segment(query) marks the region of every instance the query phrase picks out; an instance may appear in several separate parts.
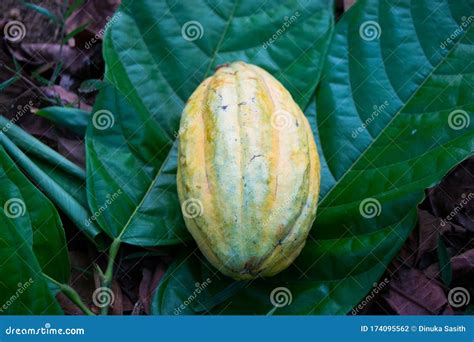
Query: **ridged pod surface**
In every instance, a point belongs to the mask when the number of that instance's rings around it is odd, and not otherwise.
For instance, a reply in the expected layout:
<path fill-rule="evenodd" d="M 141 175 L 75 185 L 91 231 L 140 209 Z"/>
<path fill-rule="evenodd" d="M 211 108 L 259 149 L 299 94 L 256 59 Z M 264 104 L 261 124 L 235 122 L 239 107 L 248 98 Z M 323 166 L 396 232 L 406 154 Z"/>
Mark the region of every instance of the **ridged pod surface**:
<path fill-rule="evenodd" d="M 179 157 L 177 178 L 178 192 L 186 225 L 202 252 L 212 264 L 224 274 L 239 280 L 254 278 L 258 276 L 271 276 L 288 267 L 301 252 L 316 214 L 320 180 L 320 163 L 310 125 L 304 115 L 287 90 L 271 75 L 257 66 L 240 62 L 235 62 L 219 67 L 215 74 L 202 82 L 189 99 L 182 115 L 179 134 Z"/>

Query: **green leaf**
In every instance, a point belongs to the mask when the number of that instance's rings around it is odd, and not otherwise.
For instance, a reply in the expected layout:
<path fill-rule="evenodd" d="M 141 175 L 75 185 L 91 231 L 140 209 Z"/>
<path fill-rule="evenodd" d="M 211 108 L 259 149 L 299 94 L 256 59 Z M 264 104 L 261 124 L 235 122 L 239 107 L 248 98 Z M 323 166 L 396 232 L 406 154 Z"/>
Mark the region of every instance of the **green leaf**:
<path fill-rule="evenodd" d="M 91 22 L 89 21 L 77 27 L 67 34 L 62 40 L 63 44 L 67 44 L 67 43 L 70 39 L 74 37 L 81 32 L 84 31 Z"/>
<path fill-rule="evenodd" d="M 85 0 L 74 0 L 68 7 L 64 15 L 65 20 L 66 19 L 70 17 L 73 12 L 83 5 L 84 1 Z"/>
<path fill-rule="evenodd" d="M 229 314 L 266 314 L 274 307 L 271 302 L 272 291 L 284 287 L 291 293 L 291 304 L 278 308 L 273 314 L 345 314 L 367 294 L 383 274 L 388 264 L 397 253 L 416 223 L 417 215 L 416 206 L 424 197 L 424 189 L 434 185 L 453 167 L 474 153 L 474 131 L 471 123 L 474 119 L 474 64 L 467 61 L 474 60 L 474 30 L 470 27 L 461 31 L 463 16 L 474 11 L 472 2 L 453 0 L 436 1 L 418 0 L 386 1 L 360 0 L 338 22 L 317 92 L 316 105 L 308 108 L 306 113 L 315 131 L 319 145 L 322 168 L 320 205 L 312 233 L 301 255 L 288 270 L 270 279 L 258 279 L 227 301 L 206 310 Z M 164 308 L 177 301 L 173 296 L 180 296 L 180 291 L 201 278 L 190 278 L 186 283 L 170 282 L 166 291 L 170 296 L 156 296 L 154 306 Z M 180 266 L 170 270 L 166 277 L 179 278 L 192 257 Z M 379 25 L 381 34 L 372 39 L 367 30 L 367 22 L 376 30 Z M 457 30 L 459 34 L 445 46 L 441 45 Z"/>
<path fill-rule="evenodd" d="M 147 135 L 146 129 L 139 130 L 137 115 L 134 110 L 112 86 L 104 84 L 94 107 L 94 113 L 86 135 L 88 201 L 92 211 L 99 211 L 109 197 L 120 192 L 120 194 L 96 220 L 112 238 L 118 238 L 127 243 L 145 246 L 164 245 L 180 243 L 190 238 L 182 219 L 179 205 L 171 206 L 167 203 L 178 203 L 175 179 L 176 165 L 169 165 L 162 167 L 167 151 L 160 142 Z M 103 119 L 116 123 L 103 131 L 100 125 Z M 133 150 L 132 146 L 141 146 Z M 129 136 L 125 142 L 124 136 Z"/>
<path fill-rule="evenodd" d="M 36 80 L 40 83 L 44 85 L 50 85 L 50 80 L 47 79 L 40 75 L 34 71 L 33 71 L 31 75 L 32 78 Z M 47 101 L 54 104 L 62 102 L 57 98 L 51 99 L 50 99 L 48 97 Z"/>
<path fill-rule="evenodd" d="M 16 163 L 41 189 L 81 231 L 102 249 L 105 247 L 104 235 L 96 223 L 91 219 L 93 215 L 89 210 L 87 205 L 84 170 L 72 163 L 12 123 L 0 115 L 0 126 L 3 132 L 0 136 L 1 144 Z M 27 151 L 27 155 L 22 151 Z"/>
<path fill-rule="evenodd" d="M 62 60 L 55 65 L 55 66 L 51 77 L 49 82 L 49 86 L 51 86 L 55 83 L 57 78 L 61 72 L 62 70 L 63 64 Z M 59 101 L 61 101 L 61 100 L 58 96 Z"/>
<path fill-rule="evenodd" d="M 117 89 L 102 89 L 94 108 L 93 123 L 102 118 L 114 123 L 106 127 L 90 124 L 87 135 L 87 160 L 89 201 L 92 211 L 96 211 L 111 193 L 120 189 L 124 192 L 99 219 L 100 226 L 111 236 L 136 245 L 159 245 L 180 243 L 190 238 L 181 217 L 175 182 L 177 149 L 173 148 L 178 129 L 180 116 L 187 99 L 198 85 L 220 64 L 237 60 L 243 60 L 263 67 L 279 79 L 289 90 L 300 106 L 305 107 L 314 91 L 320 75 L 323 57 L 327 49 L 333 26 L 332 0 L 303 2 L 294 0 L 285 3 L 258 1 L 243 3 L 237 1 L 203 2 L 199 4 L 180 2 L 174 6 L 161 2 L 139 0 L 123 2 L 104 38 L 104 57 L 106 61 L 106 80 L 113 83 Z M 160 18 L 155 13 L 164 13 Z"/>
<path fill-rule="evenodd" d="M 102 80 L 98 79 L 89 79 L 82 82 L 78 90 L 82 93 L 91 93 L 100 89 L 102 85 Z"/>
<path fill-rule="evenodd" d="M 50 120 L 59 125 L 67 128 L 74 132 L 80 136 L 84 136 L 87 126 L 89 119 L 90 113 L 86 111 L 76 108 L 63 107 L 55 106 L 48 107 L 42 108 L 35 113 L 38 115 L 44 117 Z"/>
<path fill-rule="evenodd" d="M 20 79 L 20 77 L 19 75 L 15 75 L 13 76 L 7 80 L 0 83 L 0 91 L 2 91 L 6 89 L 13 84 L 18 80 Z"/>
<path fill-rule="evenodd" d="M 16 125 L 14 124 L 15 120 L 10 121 L 0 115 L 0 123 L 1 131 L 16 145 L 24 151 L 26 151 L 29 156 L 33 156 L 52 164 L 56 168 L 58 168 L 78 179 L 85 180 L 86 176 L 85 171 L 80 167 L 65 158 L 58 153 L 29 134 Z"/>
<path fill-rule="evenodd" d="M 0 185 L 2 189 L 0 193 L 0 203 L 3 207 L 0 211 L 0 257 L 2 261 L 0 265 L 0 312 L 6 314 L 62 314 L 61 310 L 53 295 L 49 289 L 43 273 L 60 282 L 67 283 L 69 276 L 69 264 L 65 236 L 58 213 L 50 201 L 36 189 L 18 169 L 4 150 L 0 146 Z"/>
<path fill-rule="evenodd" d="M 438 260 L 441 277 L 445 285 L 449 287 L 451 283 L 452 279 L 452 269 L 450 257 L 449 253 L 441 235 L 438 238 L 438 244 L 437 248 Z"/>
<path fill-rule="evenodd" d="M 153 314 L 184 315 L 196 313 L 205 313 L 208 307 L 212 307 L 229 298 L 238 291 L 246 286 L 248 282 L 234 282 L 222 275 L 216 272 L 214 268 L 200 255 L 191 253 L 191 255 L 183 258 L 179 258 L 170 268 L 157 289 L 152 303 L 151 310 Z M 189 281 L 191 279 L 200 280 L 193 283 Z M 182 286 L 175 286 L 178 284 L 186 284 Z M 175 272 L 178 268 L 180 272 Z"/>

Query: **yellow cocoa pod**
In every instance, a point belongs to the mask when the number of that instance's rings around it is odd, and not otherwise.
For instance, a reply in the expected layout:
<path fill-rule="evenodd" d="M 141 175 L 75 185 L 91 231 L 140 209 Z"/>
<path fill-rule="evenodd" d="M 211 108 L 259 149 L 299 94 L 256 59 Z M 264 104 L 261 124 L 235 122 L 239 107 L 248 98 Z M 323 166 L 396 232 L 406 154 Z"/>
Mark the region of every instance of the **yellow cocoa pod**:
<path fill-rule="evenodd" d="M 287 268 L 301 252 L 316 214 L 320 182 L 320 168 L 319 159 L 311 128 L 306 118 L 287 90 L 271 75 L 257 66 L 240 62 L 235 62 L 218 68 L 215 74 L 202 82 L 189 99 L 182 115 L 179 133 L 179 156 L 177 178 L 178 192 L 186 225 L 202 252 L 212 264 L 224 274 L 239 280 L 254 278 L 258 276 L 271 276 Z"/>

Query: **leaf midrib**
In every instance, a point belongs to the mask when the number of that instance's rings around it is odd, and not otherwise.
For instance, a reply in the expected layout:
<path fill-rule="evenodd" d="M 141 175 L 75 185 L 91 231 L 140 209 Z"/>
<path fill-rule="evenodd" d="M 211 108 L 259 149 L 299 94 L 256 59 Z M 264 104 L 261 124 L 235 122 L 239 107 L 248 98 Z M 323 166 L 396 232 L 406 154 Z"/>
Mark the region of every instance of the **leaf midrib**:
<path fill-rule="evenodd" d="M 204 75 L 204 78 L 208 77 L 211 68 L 214 63 L 217 56 L 217 54 L 220 50 L 220 48 L 222 45 L 226 36 L 227 32 L 231 22 L 234 17 L 235 13 L 235 11 L 240 0 L 236 0 L 233 7 L 228 19 L 224 30 L 216 46 L 212 55 L 207 69 Z"/>
<path fill-rule="evenodd" d="M 167 156 L 161 165 L 155 176 L 151 182 L 146 192 L 130 216 L 117 238 L 118 240 L 122 241 L 121 239 L 135 217 L 138 211 L 142 206 L 145 200 L 149 195 L 157 181 L 160 176 L 163 169 L 166 165 L 171 155 L 169 152 Z"/>

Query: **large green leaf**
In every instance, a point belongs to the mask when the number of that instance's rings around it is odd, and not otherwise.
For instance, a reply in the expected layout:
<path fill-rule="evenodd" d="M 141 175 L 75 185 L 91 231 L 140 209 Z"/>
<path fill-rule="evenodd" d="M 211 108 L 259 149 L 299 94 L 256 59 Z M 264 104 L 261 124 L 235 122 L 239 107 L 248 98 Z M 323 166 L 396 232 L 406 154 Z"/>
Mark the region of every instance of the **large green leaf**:
<path fill-rule="evenodd" d="M 107 116 L 113 112 L 116 121 L 125 123 L 114 125 L 115 129 L 100 130 L 96 128 L 94 116 L 86 134 L 86 145 L 88 178 L 87 183 L 89 204 L 93 211 L 102 212 L 97 217 L 97 221 L 111 237 L 120 239 L 131 244 L 147 246 L 178 243 L 189 237 L 181 217 L 179 205 L 169 205 L 169 203 L 178 203 L 175 180 L 175 167 L 165 168 L 160 160 L 160 150 L 164 151 L 157 140 L 152 143 L 140 145 L 141 136 L 131 136 L 128 141 L 124 144 L 124 136 L 138 116 L 135 111 L 113 86 L 104 83 L 95 105 L 95 113 Z M 107 205 L 107 210 L 101 210 L 112 196 L 116 198 Z M 141 146 L 139 150 L 131 149 L 132 145 Z M 99 112 L 106 107 L 108 112 Z"/>
<path fill-rule="evenodd" d="M 383 274 L 387 265 L 396 254 L 416 223 L 416 206 L 424 198 L 424 189 L 437 183 L 451 168 L 474 153 L 474 131 L 470 123 L 474 118 L 474 30 L 461 24 L 474 7 L 468 0 L 412 0 L 392 1 L 360 0 L 338 23 L 317 93 L 317 116 L 314 105 L 306 111 L 319 141 L 323 169 L 321 200 L 315 225 L 305 249 L 292 267 L 274 278 L 256 280 L 227 301 L 205 309 L 225 313 L 267 313 L 272 309 L 271 294 L 275 288 L 281 293 L 274 300 L 292 297 L 291 304 L 277 309 L 275 314 L 345 314 L 366 295 Z M 188 259 L 170 270 L 157 292 L 153 308 L 155 313 L 173 314 L 170 309 L 185 299 L 179 292 L 202 279 L 190 277 L 185 283 L 180 276 L 192 259 Z M 190 304 L 193 312 L 201 312 Z"/>
<path fill-rule="evenodd" d="M 69 264 L 65 238 L 63 228 L 57 212 L 52 203 L 31 184 L 28 180 L 18 169 L 2 147 L 0 147 L 0 185 L 2 189 L 0 193 L 0 203 L 3 207 L 0 211 L 0 309 L 2 314 L 62 314 L 61 310 L 49 288 L 43 273 L 61 283 L 67 283 L 69 276 Z"/>
<path fill-rule="evenodd" d="M 106 78 L 117 87 L 103 89 L 96 103 L 87 135 L 87 160 L 89 201 L 92 211 L 98 211 L 111 193 L 119 190 L 123 192 L 98 219 L 103 229 L 113 237 L 134 245 L 159 245 L 183 242 L 190 238 L 181 217 L 175 182 L 176 160 L 176 145 L 174 141 L 177 134 L 180 116 L 187 99 L 198 85 L 220 64 L 237 60 L 258 64 L 272 73 L 288 88 L 300 106 L 305 107 L 314 91 L 320 75 L 322 58 L 326 52 L 332 31 L 332 0 L 270 2 L 262 0 L 242 3 L 238 1 L 173 2 L 139 0 L 135 1 L 124 1 L 104 39 L 104 55 L 106 62 Z"/>

